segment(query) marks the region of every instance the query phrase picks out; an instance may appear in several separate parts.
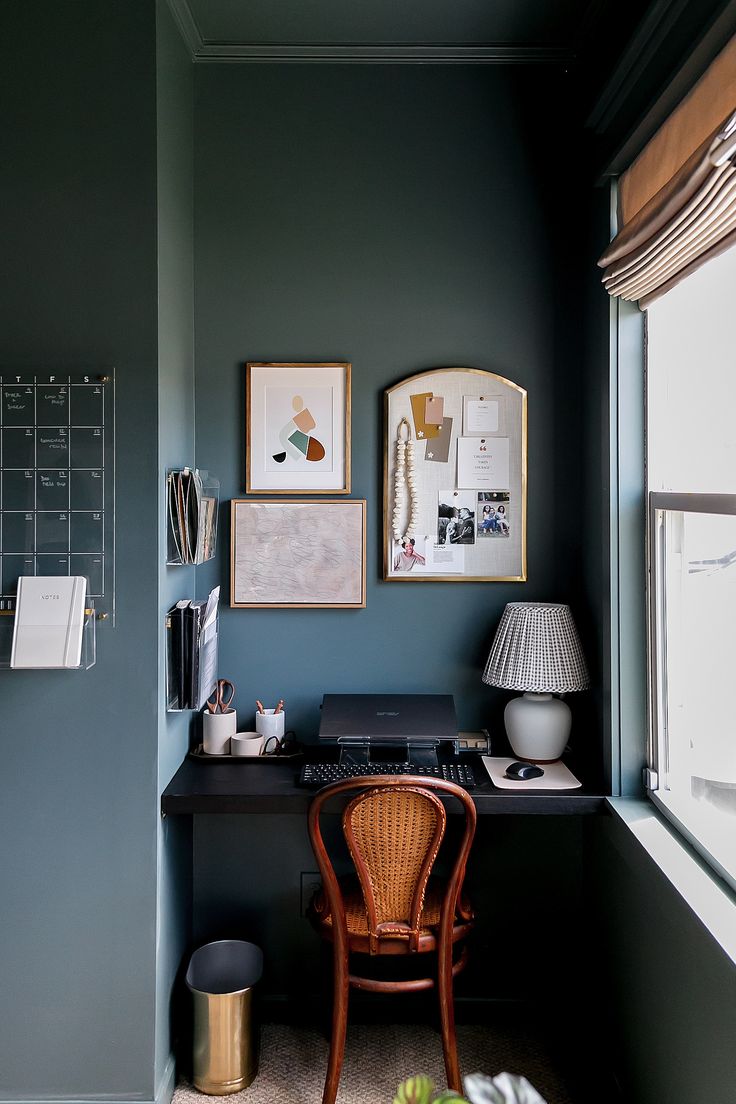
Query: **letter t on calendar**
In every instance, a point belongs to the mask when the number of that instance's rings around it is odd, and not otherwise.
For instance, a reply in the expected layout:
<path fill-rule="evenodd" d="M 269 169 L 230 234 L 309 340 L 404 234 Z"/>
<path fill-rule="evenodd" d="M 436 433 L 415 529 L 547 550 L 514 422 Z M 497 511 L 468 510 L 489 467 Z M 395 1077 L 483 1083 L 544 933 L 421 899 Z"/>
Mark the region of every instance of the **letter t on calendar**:
<path fill-rule="evenodd" d="M 509 439 L 501 437 L 459 437 L 457 443 L 457 485 L 459 489 L 488 489 L 505 490 L 510 488 L 509 467 Z"/>

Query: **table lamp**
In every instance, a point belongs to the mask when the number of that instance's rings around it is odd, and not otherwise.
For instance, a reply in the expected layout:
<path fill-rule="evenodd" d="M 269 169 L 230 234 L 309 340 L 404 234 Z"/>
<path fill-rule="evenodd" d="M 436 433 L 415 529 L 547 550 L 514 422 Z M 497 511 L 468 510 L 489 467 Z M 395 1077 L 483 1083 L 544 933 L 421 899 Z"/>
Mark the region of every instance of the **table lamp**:
<path fill-rule="evenodd" d="M 590 683 L 578 635 L 569 607 L 563 604 L 513 602 L 506 605 L 482 679 L 487 685 L 523 691 L 523 696 L 511 699 L 506 706 L 504 716 L 506 731 L 514 755 L 519 759 L 537 762 L 553 762 L 560 758 L 567 744 L 571 725 L 571 714 L 567 704 L 552 695 L 585 689 Z"/>

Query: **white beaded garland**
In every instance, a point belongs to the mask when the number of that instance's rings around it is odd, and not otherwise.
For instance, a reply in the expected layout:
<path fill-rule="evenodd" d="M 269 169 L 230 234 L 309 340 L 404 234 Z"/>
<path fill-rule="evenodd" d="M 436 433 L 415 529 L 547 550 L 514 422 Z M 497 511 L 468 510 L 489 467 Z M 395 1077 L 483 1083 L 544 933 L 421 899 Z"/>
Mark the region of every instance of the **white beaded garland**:
<path fill-rule="evenodd" d="M 394 503 L 392 515 L 392 528 L 394 540 L 402 545 L 406 540 L 414 538 L 417 518 L 416 483 L 413 440 L 411 438 L 411 427 L 405 416 L 399 423 L 396 442 L 396 463 L 394 477 Z M 406 529 L 402 534 L 401 520 L 405 510 L 406 488 L 407 484 L 409 489 L 409 517 Z M 401 436 L 405 428 L 407 437 Z"/>

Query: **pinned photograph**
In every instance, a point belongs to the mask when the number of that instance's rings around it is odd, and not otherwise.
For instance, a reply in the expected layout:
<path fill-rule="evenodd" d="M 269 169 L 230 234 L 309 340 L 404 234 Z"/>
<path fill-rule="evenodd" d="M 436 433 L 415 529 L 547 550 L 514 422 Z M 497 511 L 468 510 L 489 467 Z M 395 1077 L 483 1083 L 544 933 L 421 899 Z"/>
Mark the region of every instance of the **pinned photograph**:
<path fill-rule="evenodd" d="M 439 491 L 437 540 L 439 545 L 473 545 L 475 541 L 475 521 L 476 501 L 475 492 L 450 491 Z"/>
<path fill-rule="evenodd" d="M 477 535 L 479 539 L 491 538 L 496 537 L 501 538 L 508 537 L 510 533 L 509 524 L 509 506 L 510 496 L 508 491 L 497 491 L 493 492 L 478 492 L 477 513 Z"/>
<path fill-rule="evenodd" d="M 405 573 L 425 566 L 426 560 L 425 550 L 426 542 L 426 537 L 412 538 L 407 537 L 401 542 L 395 541 L 393 548 L 393 571 Z"/>

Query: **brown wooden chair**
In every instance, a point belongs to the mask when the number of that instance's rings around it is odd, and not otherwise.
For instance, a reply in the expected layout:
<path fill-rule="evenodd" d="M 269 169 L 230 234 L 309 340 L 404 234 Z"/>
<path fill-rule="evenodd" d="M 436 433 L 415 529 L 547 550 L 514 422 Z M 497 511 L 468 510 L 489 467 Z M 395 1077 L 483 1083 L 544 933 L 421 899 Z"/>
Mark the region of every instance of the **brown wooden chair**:
<path fill-rule="evenodd" d="M 452 782 L 419 776 L 370 776 L 336 782 L 319 791 L 311 803 L 308 820 L 310 838 L 322 879 L 322 888 L 313 901 L 312 919 L 321 936 L 333 944 L 333 1006 L 330 1051 L 322 1104 L 335 1103 L 343 1060 L 350 986 L 366 991 L 393 993 L 437 988 L 444 1059 L 448 1087 L 459 1092 L 462 1088 L 457 1055 L 452 986 L 453 978 L 467 963 L 467 947 L 453 963 L 453 947 L 471 931 L 474 914 L 461 892 L 466 865 L 475 830 L 476 810 L 468 792 Z M 410 955 L 437 952 L 436 976 L 407 980 L 379 980 L 351 974 L 349 964 L 350 952 L 374 955 Z M 358 878 L 338 880 L 321 833 L 320 816 L 327 800 L 357 789 L 361 791 L 349 801 L 342 814 L 342 826 Z M 460 802 L 465 815 L 464 831 L 447 881 L 429 880 L 445 831 L 447 814 L 439 795 L 451 795 Z"/>

